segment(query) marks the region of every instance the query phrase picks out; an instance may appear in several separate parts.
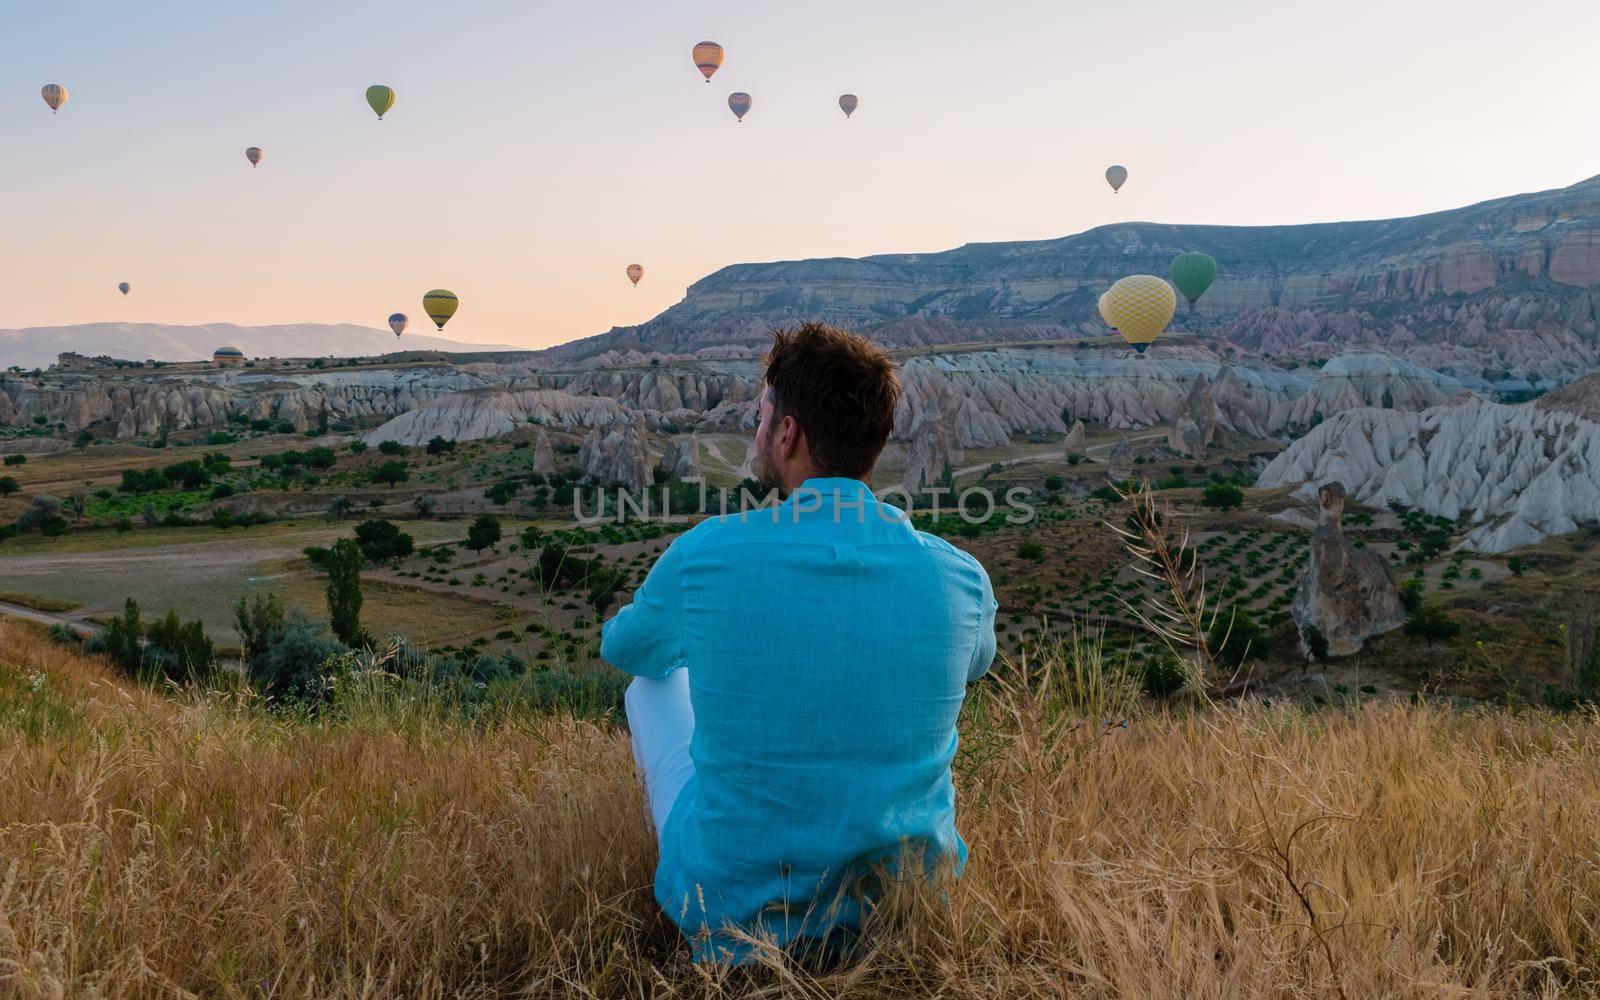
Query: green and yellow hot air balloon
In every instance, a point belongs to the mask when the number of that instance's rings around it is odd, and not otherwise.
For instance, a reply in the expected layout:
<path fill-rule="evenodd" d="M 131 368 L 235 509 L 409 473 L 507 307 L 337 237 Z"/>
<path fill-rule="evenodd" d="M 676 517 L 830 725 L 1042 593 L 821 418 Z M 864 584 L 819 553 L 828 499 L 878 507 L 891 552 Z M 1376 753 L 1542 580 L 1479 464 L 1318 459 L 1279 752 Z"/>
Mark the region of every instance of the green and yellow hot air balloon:
<path fill-rule="evenodd" d="M 1217 272 L 1216 260 L 1204 252 L 1190 251 L 1176 256 L 1170 265 L 1170 275 L 1173 283 L 1186 299 L 1191 313 L 1197 301 L 1213 283 Z"/>
<path fill-rule="evenodd" d="M 1153 275 L 1131 275 L 1118 280 L 1099 299 L 1099 308 L 1104 321 L 1119 333 L 1137 352 L 1143 353 L 1150 344 L 1155 341 L 1171 320 L 1176 308 L 1176 293 L 1165 279 Z"/>
<path fill-rule="evenodd" d="M 426 293 L 423 298 L 424 311 L 436 324 L 437 329 L 442 331 L 449 320 L 456 312 L 459 304 L 457 296 L 451 291 L 444 289 L 435 289 Z"/>
<path fill-rule="evenodd" d="M 395 102 L 395 93 L 393 89 L 385 85 L 372 85 L 366 89 L 366 100 L 381 121 L 383 117 L 393 106 Z"/>

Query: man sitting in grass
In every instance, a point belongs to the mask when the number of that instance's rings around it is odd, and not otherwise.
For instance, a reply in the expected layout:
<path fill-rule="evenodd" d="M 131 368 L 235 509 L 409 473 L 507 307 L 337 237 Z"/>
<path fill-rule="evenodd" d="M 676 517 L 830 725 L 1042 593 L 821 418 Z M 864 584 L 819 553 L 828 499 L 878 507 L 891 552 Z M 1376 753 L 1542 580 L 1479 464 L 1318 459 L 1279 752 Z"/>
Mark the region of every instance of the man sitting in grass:
<path fill-rule="evenodd" d="M 967 851 L 955 828 L 951 764 L 957 745 L 956 721 L 968 683 L 985 673 L 995 653 L 995 602 L 986 572 L 972 556 L 912 527 L 901 509 L 878 501 L 866 483 L 892 429 L 899 388 L 892 359 L 864 339 L 825 325 L 777 333 L 768 357 L 755 444 L 758 476 L 784 498 L 780 506 L 709 518 L 668 547 L 628 605 L 603 626 L 602 658 L 636 677 L 625 697 L 634 750 L 661 848 L 655 898 L 695 946 L 696 960 L 749 960 L 754 938 L 788 945 L 830 943 L 858 928 L 869 885 L 907 860 L 927 871 L 959 871 Z"/>

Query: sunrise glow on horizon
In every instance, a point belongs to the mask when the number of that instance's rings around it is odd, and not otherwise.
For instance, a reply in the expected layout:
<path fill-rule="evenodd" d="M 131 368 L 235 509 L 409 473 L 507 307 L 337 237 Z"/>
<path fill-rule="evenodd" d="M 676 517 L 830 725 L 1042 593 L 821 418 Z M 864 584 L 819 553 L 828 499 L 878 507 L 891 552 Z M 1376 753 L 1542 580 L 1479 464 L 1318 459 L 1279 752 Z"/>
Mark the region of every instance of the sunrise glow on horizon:
<path fill-rule="evenodd" d="M 337 5 L 290 3 L 205 11 L 177 2 L 13 8 L 0 15 L 7 56 L 0 63 L 0 185 L 9 211 L 0 260 L 6 290 L 0 328 L 116 321 L 174 323 L 357 323 L 378 328 L 398 309 L 429 334 L 420 296 L 435 286 L 455 290 L 462 303 L 446 337 L 539 348 L 647 320 L 680 299 L 689 284 L 725 265 L 756 261 L 945 250 L 963 243 L 1053 238 L 1120 221 L 1262 225 L 1415 215 L 1600 175 L 1599 80 L 1592 66 L 1600 6 L 1575 0 L 1523 4 L 1516 17 L 1434 1 L 1294 9 L 1271 3 L 1149 3 L 1135 9 L 1036 2 L 939 8 L 923 3 L 478 5 L 451 15 L 417 0 Z M 689 57 L 702 38 L 721 42 L 727 61 L 708 86 Z M 374 82 L 394 87 L 396 104 L 380 123 L 362 95 Z M 53 116 L 38 94 L 51 81 L 70 88 L 70 101 Z M 1111 162 L 1129 167 L 1129 183 L 1114 196 L 1101 176 Z M 725 103 L 734 90 L 752 94 L 753 110 L 737 123 Z M 849 121 L 836 102 L 845 91 L 861 97 Z M 646 270 L 637 288 L 624 271 L 633 262 Z M 264 150 L 259 168 L 244 159 L 247 146 Z"/>

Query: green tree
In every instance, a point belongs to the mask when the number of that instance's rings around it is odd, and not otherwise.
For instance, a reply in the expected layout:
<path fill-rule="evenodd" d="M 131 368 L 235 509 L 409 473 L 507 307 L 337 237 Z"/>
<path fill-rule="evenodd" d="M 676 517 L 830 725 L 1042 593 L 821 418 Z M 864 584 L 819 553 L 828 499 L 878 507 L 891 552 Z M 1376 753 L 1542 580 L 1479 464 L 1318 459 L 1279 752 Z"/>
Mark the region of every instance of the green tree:
<path fill-rule="evenodd" d="M 468 548 L 476 552 L 496 546 L 500 540 L 502 535 L 500 522 L 494 514 L 484 514 L 479 516 L 469 528 L 466 544 Z"/>
<path fill-rule="evenodd" d="M 400 456 L 406 454 L 407 449 L 404 445 L 397 441 L 391 440 L 387 440 L 380 443 L 378 447 L 380 454 L 387 456 Z"/>
<path fill-rule="evenodd" d="M 337 541 L 329 550 L 325 565 L 329 578 L 327 597 L 331 629 L 339 640 L 349 646 L 361 646 L 365 639 L 360 622 L 362 599 L 360 574 L 363 558 L 359 544 L 355 539 L 345 538 Z"/>
<path fill-rule="evenodd" d="M 397 561 L 411 554 L 414 548 L 413 537 L 402 531 L 392 522 L 385 519 L 370 519 L 359 524 L 355 531 L 357 541 L 366 560 L 375 563 Z"/>
<path fill-rule="evenodd" d="M 248 601 L 242 595 L 233 607 L 236 630 L 239 634 L 244 661 L 248 664 L 267 649 L 283 631 L 285 618 L 283 607 L 276 594 L 256 594 Z"/>
<path fill-rule="evenodd" d="M 426 452 L 430 455 L 439 455 L 455 452 L 457 447 L 456 441 L 443 438 L 442 436 L 436 436 L 427 441 Z"/>
<path fill-rule="evenodd" d="M 1202 500 L 1204 506 L 1220 510 L 1242 507 L 1244 499 L 1243 491 L 1236 486 L 1218 483 L 1212 483 L 1205 488 Z"/>
<path fill-rule="evenodd" d="M 166 678 L 176 681 L 188 680 L 208 669 L 216 661 L 214 643 L 205 633 L 202 620 L 182 623 L 175 610 L 170 608 L 167 615 L 149 626 L 145 660 L 148 667 L 159 669 Z"/>
<path fill-rule="evenodd" d="M 0 496 L 10 496 L 15 494 L 20 491 L 20 483 L 15 477 L 7 475 L 8 476 L 0 476 Z"/>
<path fill-rule="evenodd" d="M 373 468 L 370 474 L 371 481 L 385 485 L 397 485 L 409 479 L 409 470 L 407 465 L 404 461 L 392 460 L 380 464 Z"/>
<path fill-rule="evenodd" d="M 123 614 L 114 615 L 98 638 L 97 645 L 114 663 L 131 675 L 136 675 L 142 663 L 142 629 L 139 606 L 132 597 L 126 599 Z"/>
<path fill-rule="evenodd" d="M 1303 631 L 1302 635 L 1312 658 L 1318 662 L 1326 662 L 1329 657 L 1329 643 L 1325 635 L 1315 625 L 1308 625 Z"/>
<path fill-rule="evenodd" d="M 1398 590 L 1399 599 L 1404 609 L 1409 613 L 1414 613 L 1422 606 L 1423 596 L 1423 581 L 1413 578 L 1405 581 Z"/>

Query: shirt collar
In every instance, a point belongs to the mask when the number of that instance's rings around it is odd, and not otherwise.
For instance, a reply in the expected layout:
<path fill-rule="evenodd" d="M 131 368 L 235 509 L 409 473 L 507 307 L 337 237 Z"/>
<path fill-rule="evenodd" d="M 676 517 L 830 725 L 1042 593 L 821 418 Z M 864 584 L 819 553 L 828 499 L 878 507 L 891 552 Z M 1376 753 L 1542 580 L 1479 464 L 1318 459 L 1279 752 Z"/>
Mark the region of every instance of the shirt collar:
<path fill-rule="evenodd" d="M 797 495 L 805 491 L 812 491 L 824 498 L 832 498 L 837 495 L 840 499 L 869 499 L 876 500 L 875 494 L 863 481 L 846 477 L 809 477 L 792 492 L 785 503 L 793 503 Z"/>

